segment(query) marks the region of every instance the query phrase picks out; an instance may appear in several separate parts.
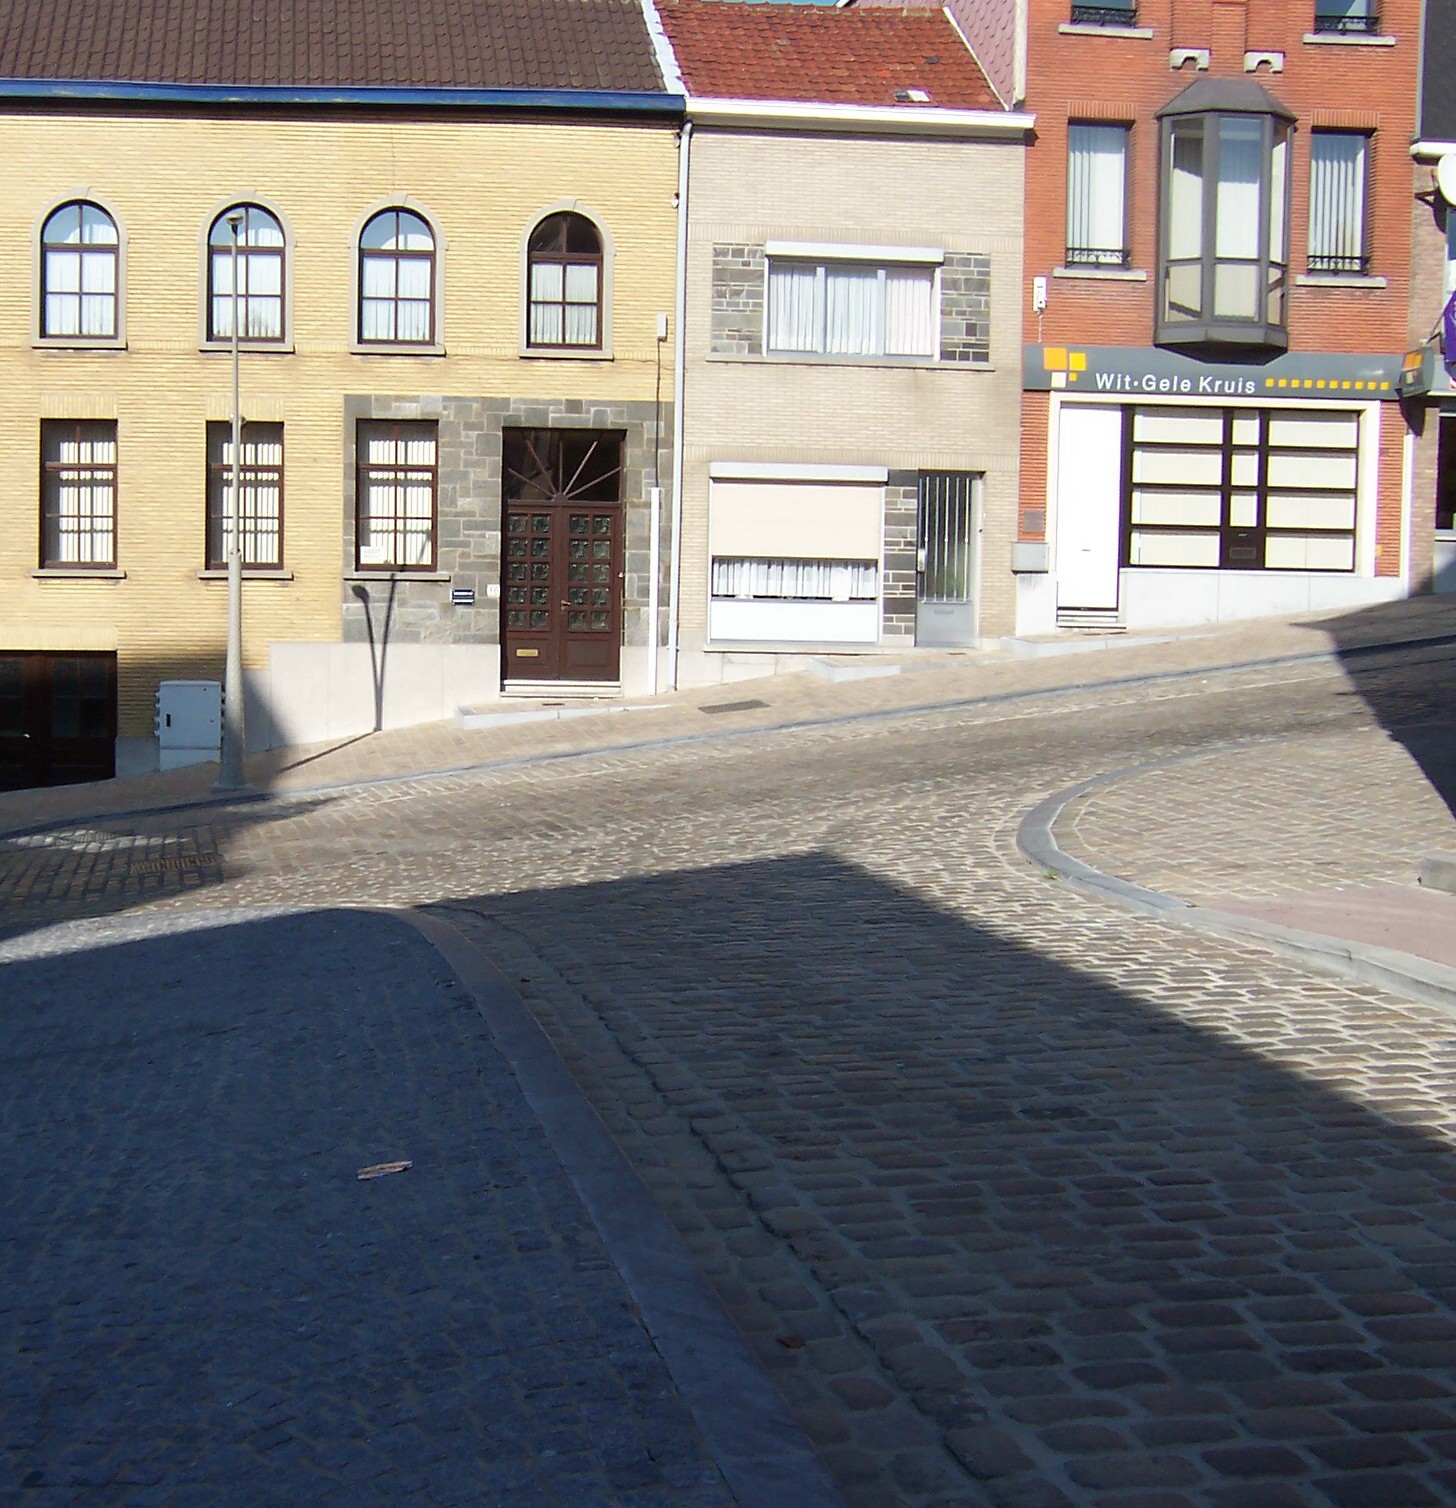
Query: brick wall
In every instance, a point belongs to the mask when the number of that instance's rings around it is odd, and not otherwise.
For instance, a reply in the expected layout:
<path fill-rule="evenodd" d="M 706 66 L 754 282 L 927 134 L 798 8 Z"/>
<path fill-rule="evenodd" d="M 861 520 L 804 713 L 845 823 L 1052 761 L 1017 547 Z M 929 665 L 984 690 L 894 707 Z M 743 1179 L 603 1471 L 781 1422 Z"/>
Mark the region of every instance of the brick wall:
<path fill-rule="evenodd" d="M 272 205 L 292 233 L 291 351 L 244 352 L 241 389 L 246 416 L 285 424 L 285 563 L 292 579 L 246 583 L 244 638 L 248 666 L 266 665 L 271 641 L 339 641 L 343 631 L 340 571 L 354 487 L 344 465 L 349 405 L 375 396 L 441 405 L 440 394 L 526 396 L 545 405 L 648 405 L 672 391 L 671 341 L 657 341 L 657 313 L 673 309 L 677 155 L 672 128 L 441 119 L 345 120 L 36 112 L 0 117 L 0 153 L 7 164 L 7 212 L 0 230 L 0 542 L 0 649 L 116 649 L 120 662 L 122 735 L 149 734 L 158 676 L 220 676 L 225 634 L 225 584 L 199 578 L 204 541 L 205 423 L 231 415 L 229 355 L 198 349 L 205 233 L 214 216 L 239 199 Z M 118 545 L 123 581 L 36 580 L 38 432 L 42 417 L 115 418 L 119 439 Z M 543 209 L 573 200 L 598 217 L 612 244 L 611 360 L 524 358 L 519 354 L 523 231 Z M 97 352 L 33 349 L 36 237 L 47 212 L 71 197 L 99 197 L 116 215 L 126 236 L 126 350 Z M 359 355 L 351 351 L 355 238 L 369 211 L 400 202 L 430 214 L 442 237 L 442 356 Z M 489 632 L 490 609 L 467 621 L 452 616 L 447 631 Z"/>

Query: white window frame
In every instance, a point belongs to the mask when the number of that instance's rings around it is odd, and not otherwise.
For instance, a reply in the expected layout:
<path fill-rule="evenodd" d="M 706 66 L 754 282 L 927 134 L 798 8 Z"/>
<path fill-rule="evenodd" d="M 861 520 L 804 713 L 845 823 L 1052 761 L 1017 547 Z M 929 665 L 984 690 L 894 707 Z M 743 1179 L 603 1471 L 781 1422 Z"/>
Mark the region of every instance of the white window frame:
<path fill-rule="evenodd" d="M 916 364 L 938 362 L 941 355 L 941 268 L 944 261 L 944 249 L 918 246 L 881 246 L 769 241 L 765 246 L 763 351 L 768 359 L 863 364 Z M 860 353 L 827 351 L 827 289 L 830 268 L 871 271 L 876 274 L 874 306 L 878 350 Z M 890 353 L 885 350 L 885 292 L 889 270 L 907 267 L 930 271 L 928 319 L 931 349 L 921 353 Z M 787 266 L 813 269 L 815 280 L 813 321 L 817 331 L 816 346 L 782 348 L 771 345 L 775 266 L 782 270 Z"/>

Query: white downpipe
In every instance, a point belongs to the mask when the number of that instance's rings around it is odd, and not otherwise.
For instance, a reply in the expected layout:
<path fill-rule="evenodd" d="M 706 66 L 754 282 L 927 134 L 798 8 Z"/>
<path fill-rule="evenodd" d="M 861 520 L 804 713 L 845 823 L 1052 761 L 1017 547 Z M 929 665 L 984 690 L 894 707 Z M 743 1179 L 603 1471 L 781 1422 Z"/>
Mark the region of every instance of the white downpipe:
<path fill-rule="evenodd" d="M 1412 594 L 1412 531 L 1414 520 L 1414 476 L 1416 435 L 1407 425 L 1403 436 L 1401 490 L 1401 530 L 1400 575 L 1403 596 L 1408 597 Z"/>
<path fill-rule="evenodd" d="M 659 484 L 650 488 L 649 602 L 648 607 L 649 636 L 648 695 L 654 696 L 658 693 L 659 673 L 660 542 L 662 490 Z"/>
<path fill-rule="evenodd" d="M 679 141 L 679 171 L 677 215 L 677 264 L 676 269 L 673 396 L 672 512 L 669 600 L 668 649 L 670 690 L 677 691 L 679 684 L 679 634 L 682 540 L 684 454 L 684 425 L 683 421 L 686 355 L 687 241 L 689 173 L 692 122 L 684 120 Z"/>

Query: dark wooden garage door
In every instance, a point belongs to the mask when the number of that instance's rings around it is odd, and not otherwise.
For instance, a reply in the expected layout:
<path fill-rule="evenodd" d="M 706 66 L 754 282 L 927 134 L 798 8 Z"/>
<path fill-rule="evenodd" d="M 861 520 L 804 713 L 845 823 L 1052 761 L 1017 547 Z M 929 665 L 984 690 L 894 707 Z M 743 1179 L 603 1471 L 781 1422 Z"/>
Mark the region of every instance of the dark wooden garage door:
<path fill-rule="evenodd" d="M 115 654 L 0 653 L 0 790 L 69 784 L 110 778 L 114 775 L 117 714 L 117 677 Z"/>
<path fill-rule="evenodd" d="M 502 650 L 504 679 L 615 682 L 619 679 L 622 629 L 623 510 L 621 500 L 622 434 L 615 432 L 572 430 L 506 430 L 503 437 L 503 558 Z"/>

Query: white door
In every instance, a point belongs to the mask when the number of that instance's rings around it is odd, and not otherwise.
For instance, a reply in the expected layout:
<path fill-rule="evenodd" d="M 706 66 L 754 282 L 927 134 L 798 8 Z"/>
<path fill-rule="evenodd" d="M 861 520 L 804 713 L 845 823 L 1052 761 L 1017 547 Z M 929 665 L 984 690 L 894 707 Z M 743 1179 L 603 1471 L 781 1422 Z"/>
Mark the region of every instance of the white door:
<path fill-rule="evenodd" d="M 1118 607 L 1123 431 L 1121 407 L 1066 403 L 1060 407 L 1058 438 L 1056 560 L 1057 608 L 1113 610 Z"/>

